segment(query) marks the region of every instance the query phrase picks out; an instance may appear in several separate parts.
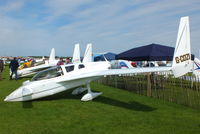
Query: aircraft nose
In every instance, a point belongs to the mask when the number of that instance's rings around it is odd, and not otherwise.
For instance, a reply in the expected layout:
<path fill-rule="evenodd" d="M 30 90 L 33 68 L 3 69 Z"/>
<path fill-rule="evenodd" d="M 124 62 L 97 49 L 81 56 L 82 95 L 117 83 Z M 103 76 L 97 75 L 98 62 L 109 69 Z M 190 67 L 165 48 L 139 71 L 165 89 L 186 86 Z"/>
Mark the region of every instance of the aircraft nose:
<path fill-rule="evenodd" d="M 7 97 L 3 100 L 8 102 L 11 101 L 15 101 L 15 99 L 21 97 L 22 95 L 22 88 L 21 87 L 17 89 L 7 96 Z"/>
<path fill-rule="evenodd" d="M 8 102 L 9 101 L 24 101 L 29 99 L 31 99 L 26 97 L 29 96 L 33 94 L 33 93 L 32 89 L 26 86 L 21 86 L 21 87 L 17 89 L 14 91 L 3 100 Z"/>
<path fill-rule="evenodd" d="M 12 94 L 8 95 L 4 100 L 4 101 L 8 102 L 12 100 L 14 98 L 11 96 Z"/>
<path fill-rule="evenodd" d="M 7 97 L 3 100 L 5 101 L 9 101 L 9 98 Z"/>

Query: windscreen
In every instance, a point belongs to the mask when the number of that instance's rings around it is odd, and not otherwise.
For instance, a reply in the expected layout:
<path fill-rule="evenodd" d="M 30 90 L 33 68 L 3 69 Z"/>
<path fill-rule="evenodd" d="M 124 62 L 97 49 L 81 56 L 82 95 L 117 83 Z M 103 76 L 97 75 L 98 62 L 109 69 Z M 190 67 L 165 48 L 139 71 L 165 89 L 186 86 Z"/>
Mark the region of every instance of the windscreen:
<path fill-rule="evenodd" d="M 38 73 L 33 77 L 31 81 L 35 81 L 47 79 L 58 77 L 62 75 L 63 75 L 63 74 L 62 70 L 60 66 L 52 68 L 51 68 L 44 71 Z"/>

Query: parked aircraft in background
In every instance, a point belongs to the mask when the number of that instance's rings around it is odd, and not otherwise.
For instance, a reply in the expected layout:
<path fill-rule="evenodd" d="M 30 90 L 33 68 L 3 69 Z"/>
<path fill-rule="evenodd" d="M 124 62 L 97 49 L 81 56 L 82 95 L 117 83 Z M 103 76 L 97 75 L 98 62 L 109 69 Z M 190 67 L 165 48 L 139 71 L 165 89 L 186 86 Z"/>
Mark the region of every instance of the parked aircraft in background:
<path fill-rule="evenodd" d="M 36 66 L 32 66 L 32 67 L 29 66 L 28 68 L 24 68 L 20 69 L 20 66 L 17 72 L 18 73 L 18 77 L 23 77 L 27 76 L 32 75 L 38 72 L 54 66 L 56 66 L 59 60 L 56 60 L 55 57 L 55 50 L 56 49 L 52 48 L 49 58 L 49 59 L 47 62 L 45 59 L 43 64 L 37 65 L 37 64 L 36 62 Z M 76 44 L 74 50 L 73 59 L 72 63 L 76 63 L 80 62 L 80 51 L 79 44 Z M 29 62 L 27 63 L 30 64 L 33 62 L 31 61 Z M 15 77 L 13 74 L 13 78 Z M 44 57 L 42 58 L 44 59 Z"/>
<path fill-rule="evenodd" d="M 72 88 L 77 88 L 71 94 L 79 94 L 86 90 L 87 90 L 87 94 L 86 94 L 80 99 L 83 101 L 89 101 L 102 94 L 98 92 L 92 92 L 90 86 L 90 82 L 91 82 L 104 76 L 111 75 L 131 74 L 140 73 L 153 72 L 172 71 L 175 77 L 178 77 L 183 75 L 190 71 L 191 71 L 192 67 L 190 47 L 190 38 L 189 21 L 189 17 L 182 17 L 180 21 L 179 29 L 176 44 L 175 50 L 174 52 L 173 63 L 171 67 L 153 67 L 125 69 L 111 69 L 111 63 L 107 61 L 96 62 L 92 62 L 92 44 L 88 44 L 85 53 L 84 57 L 83 62 L 77 62 L 73 64 L 63 65 L 48 69 L 37 74 L 33 77 L 31 81 L 27 81 L 23 83 L 24 84 L 6 97 L 4 101 L 26 101 L 40 98 L 58 93 Z M 86 85 L 86 88 L 82 88 L 83 85 Z"/>
<path fill-rule="evenodd" d="M 37 72 L 51 67 L 56 65 L 58 61 L 58 60 L 55 59 L 55 50 L 56 49 L 52 48 L 49 59 L 48 61 L 45 61 L 45 63 L 40 65 L 26 68 L 20 69 L 17 71 L 18 75 L 18 77 L 22 77 L 31 75 L 37 73 Z"/>
<path fill-rule="evenodd" d="M 136 67 L 136 63 L 134 61 L 135 65 L 135 66 L 131 63 L 134 63 L 132 61 L 122 60 L 112 60 L 111 63 L 111 67 L 114 69 L 126 69 L 135 68 Z"/>
<path fill-rule="evenodd" d="M 193 74 L 197 75 L 195 76 L 200 76 L 200 60 L 197 58 L 195 58 L 194 61 L 194 67 Z"/>
<path fill-rule="evenodd" d="M 43 62 L 45 59 L 44 55 L 42 58 L 35 59 L 36 63 L 41 62 Z"/>

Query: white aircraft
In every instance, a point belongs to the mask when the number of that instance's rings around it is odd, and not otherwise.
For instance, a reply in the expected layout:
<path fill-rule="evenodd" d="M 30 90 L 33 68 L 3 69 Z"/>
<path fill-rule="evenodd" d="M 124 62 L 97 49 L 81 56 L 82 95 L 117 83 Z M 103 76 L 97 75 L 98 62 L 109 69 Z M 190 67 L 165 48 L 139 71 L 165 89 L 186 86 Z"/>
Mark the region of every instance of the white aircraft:
<path fill-rule="evenodd" d="M 49 59 L 47 62 L 46 60 L 44 64 L 42 64 L 35 66 L 27 68 L 22 69 L 17 71 L 18 75 L 18 77 L 23 77 L 27 76 L 32 75 L 42 70 L 44 70 L 51 67 L 56 66 L 59 60 L 56 60 L 55 57 L 55 50 L 56 49 L 52 48 Z M 75 44 L 74 52 L 73 56 L 73 60 L 72 63 L 79 63 L 80 61 L 80 49 L 79 44 Z M 15 77 L 13 74 L 13 78 Z"/>
<path fill-rule="evenodd" d="M 112 60 L 111 63 L 111 68 L 120 69 L 126 69 L 135 68 L 135 67 L 131 65 L 132 61 L 122 60 Z"/>
<path fill-rule="evenodd" d="M 45 59 L 44 55 L 42 58 L 36 59 L 35 58 L 36 63 L 41 62 L 43 62 Z"/>
<path fill-rule="evenodd" d="M 45 64 L 43 64 L 36 66 L 31 67 L 22 69 L 17 71 L 18 75 L 18 77 L 22 77 L 31 75 L 36 73 L 40 71 L 51 67 L 56 65 L 58 61 L 58 60 L 55 59 L 55 50 L 56 49 L 52 48 L 49 59 L 48 61 L 45 61 Z"/>
<path fill-rule="evenodd" d="M 189 17 L 181 17 L 178 35 L 176 43 L 176 47 L 174 52 L 173 63 L 172 67 L 150 67 L 144 68 L 122 69 L 111 69 L 111 65 L 109 61 L 96 62 L 92 62 L 92 45 L 89 43 L 85 52 L 84 58 L 82 63 L 80 62 L 74 64 L 64 65 L 58 66 L 41 72 L 37 74 L 33 77 L 31 81 L 27 81 L 23 83 L 24 84 L 6 97 L 4 101 L 27 101 L 36 99 L 55 94 L 72 88 L 77 88 L 71 94 L 79 94 L 86 90 L 89 91 L 80 99 L 83 101 L 89 101 L 102 94 L 103 93 L 92 92 L 90 86 L 90 82 L 100 78 L 107 75 L 115 75 L 139 73 L 151 72 L 172 71 L 175 77 L 178 77 L 184 75 L 192 69 L 191 63 L 190 40 L 189 21 Z M 86 85 L 86 88 L 81 88 L 82 85 Z"/>

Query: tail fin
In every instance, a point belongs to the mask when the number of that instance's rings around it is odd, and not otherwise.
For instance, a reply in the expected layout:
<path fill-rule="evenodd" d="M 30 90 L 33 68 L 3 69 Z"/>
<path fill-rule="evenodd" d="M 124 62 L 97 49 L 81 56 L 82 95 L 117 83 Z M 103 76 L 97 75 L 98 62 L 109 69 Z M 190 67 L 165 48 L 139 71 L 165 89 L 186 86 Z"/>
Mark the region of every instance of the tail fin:
<path fill-rule="evenodd" d="M 80 63 L 80 48 L 79 44 L 75 44 L 74 53 L 73 54 L 72 63 Z"/>
<path fill-rule="evenodd" d="M 84 55 L 83 63 L 92 62 L 92 44 L 88 44 Z"/>
<path fill-rule="evenodd" d="M 51 63 L 55 61 L 55 49 L 53 48 L 52 47 L 49 59 L 49 63 Z"/>
<path fill-rule="evenodd" d="M 188 16 L 186 17 L 181 17 L 180 22 L 178 34 L 177 38 L 176 45 L 174 52 L 173 62 L 172 66 L 172 70 L 175 77 L 178 77 L 183 75 L 190 71 L 191 71 L 192 67 L 191 54 L 190 35 L 189 21 L 189 17 Z"/>

